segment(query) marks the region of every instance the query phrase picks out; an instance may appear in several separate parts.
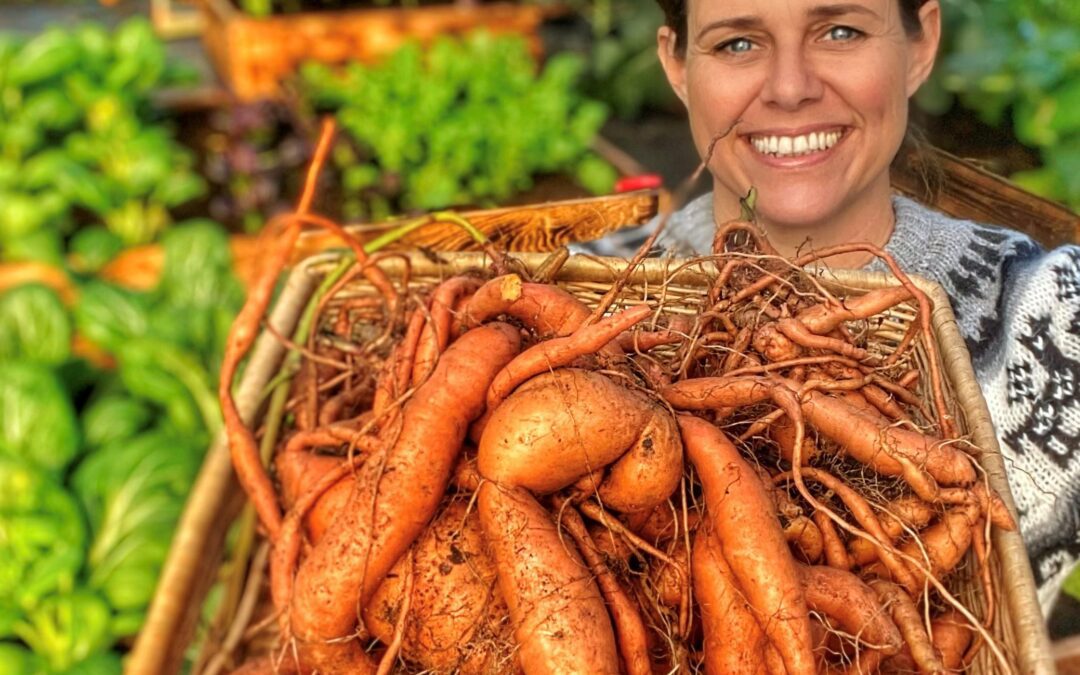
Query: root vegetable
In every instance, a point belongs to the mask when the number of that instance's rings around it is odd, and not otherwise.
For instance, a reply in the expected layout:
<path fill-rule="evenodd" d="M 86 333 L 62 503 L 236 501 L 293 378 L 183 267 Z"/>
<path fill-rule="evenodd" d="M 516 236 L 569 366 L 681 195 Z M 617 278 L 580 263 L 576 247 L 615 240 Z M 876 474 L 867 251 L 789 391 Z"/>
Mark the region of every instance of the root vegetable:
<path fill-rule="evenodd" d="M 810 609 L 826 615 L 862 644 L 864 649 L 872 649 L 889 656 L 898 653 L 903 643 L 900 632 L 879 601 L 873 589 L 852 573 L 824 566 L 805 566 L 800 569 L 807 604 Z"/>
<path fill-rule="evenodd" d="M 704 664 L 708 675 L 770 675 L 765 660 L 765 651 L 768 641 L 755 614 L 748 604 L 731 569 L 725 559 L 720 545 L 710 526 L 706 525 L 696 534 L 692 557 L 693 582 L 702 617 Z"/>
<path fill-rule="evenodd" d="M 557 674 L 618 675 L 619 657 L 614 634 L 604 602 L 590 572 L 570 543 L 562 538 L 548 513 L 527 490 L 517 487 L 503 487 L 489 481 L 482 484 L 479 491 L 479 512 L 484 531 L 491 545 L 498 572 L 499 588 L 508 605 L 521 664 L 527 675 Z"/>
<path fill-rule="evenodd" d="M 789 550 L 770 495 L 755 473 L 721 431 L 704 420 L 683 413 L 678 418 L 688 457 L 699 475 L 704 491 L 709 524 L 738 583 L 772 644 L 780 653 L 790 675 L 815 672 L 810 621 L 796 563 Z"/>
<path fill-rule="evenodd" d="M 311 650 L 305 663 L 322 670 L 337 666 L 355 647 L 353 642 L 325 642 L 349 636 L 356 624 L 356 607 L 365 605 L 384 577 L 429 522 L 445 490 L 469 422 L 483 411 L 483 395 L 495 374 L 519 349 L 518 331 L 505 324 L 493 324 L 468 332 L 446 351 L 432 375 L 404 407 L 402 430 L 394 446 L 380 456 L 371 457 L 357 476 L 358 484 L 347 504 L 298 570 L 290 614 L 292 632 Z"/>
<path fill-rule="evenodd" d="M 506 606 L 497 590 L 495 564 L 487 549 L 477 512 L 469 512 L 467 502 L 459 500 L 450 503 L 434 521 L 414 545 L 412 558 L 414 581 L 403 639 L 402 657 L 431 670 L 481 674 L 491 672 L 509 647 L 510 631 L 505 622 Z M 391 642 L 403 590 L 410 556 L 402 556 L 363 610 L 364 624 L 371 633 L 385 643 Z"/>
<path fill-rule="evenodd" d="M 610 479 L 601 484 L 598 495 L 610 507 L 625 511 L 638 511 L 656 506 L 671 495 L 682 476 L 681 446 L 669 413 L 643 397 L 600 374 L 576 369 L 561 369 L 531 379 L 501 404 L 489 418 L 478 451 L 478 466 L 481 476 L 498 484 L 523 487 L 537 494 L 547 494 L 572 484 L 577 480 L 626 456 L 626 463 L 612 468 Z"/>

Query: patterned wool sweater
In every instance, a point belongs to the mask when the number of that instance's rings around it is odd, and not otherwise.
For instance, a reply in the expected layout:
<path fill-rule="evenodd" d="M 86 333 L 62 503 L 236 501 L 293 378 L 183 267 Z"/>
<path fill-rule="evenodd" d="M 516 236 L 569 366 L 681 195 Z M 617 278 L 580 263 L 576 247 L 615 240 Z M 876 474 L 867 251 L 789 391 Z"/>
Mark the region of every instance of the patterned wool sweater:
<path fill-rule="evenodd" d="M 941 284 L 948 295 L 972 357 L 974 369 L 995 424 L 1019 512 L 1021 528 L 1034 571 L 1044 612 L 1048 613 L 1065 577 L 1080 556 L 1080 246 L 1065 246 L 1047 253 L 1023 233 L 952 219 L 906 198 L 894 197 L 896 226 L 886 247 L 903 269 Z M 705 194 L 674 214 L 657 242 L 658 249 L 678 255 L 708 252 L 713 237 L 712 194 Z M 594 254 L 630 256 L 656 226 L 656 220 L 644 226 L 616 233 L 583 247 Z M 878 261 L 870 269 L 887 270 Z"/>

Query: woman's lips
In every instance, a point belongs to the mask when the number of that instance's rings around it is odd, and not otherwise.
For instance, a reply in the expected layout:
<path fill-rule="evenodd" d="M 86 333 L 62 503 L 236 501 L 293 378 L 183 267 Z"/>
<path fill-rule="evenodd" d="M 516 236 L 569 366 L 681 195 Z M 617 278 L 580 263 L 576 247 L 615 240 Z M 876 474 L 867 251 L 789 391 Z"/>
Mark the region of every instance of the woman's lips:
<path fill-rule="evenodd" d="M 835 127 L 826 129 L 796 134 L 750 134 L 744 137 L 754 158 L 769 166 L 779 168 L 801 168 L 823 162 L 833 155 L 849 134 L 849 129 L 842 127 Z"/>

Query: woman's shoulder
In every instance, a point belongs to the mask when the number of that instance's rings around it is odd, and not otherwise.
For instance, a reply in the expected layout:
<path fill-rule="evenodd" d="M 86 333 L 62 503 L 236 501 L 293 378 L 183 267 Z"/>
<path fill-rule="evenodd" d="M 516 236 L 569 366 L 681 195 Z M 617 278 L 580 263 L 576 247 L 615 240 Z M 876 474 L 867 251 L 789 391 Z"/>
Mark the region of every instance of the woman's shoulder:
<path fill-rule="evenodd" d="M 987 224 L 953 218 L 904 197 L 895 197 L 896 228 L 886 248 L 904 270 L 927 278 L 940 284 L 950 298 L 961 330 L 977 358 L 990 339 L 1001 331 L 1001 324 L 1013 304 L 1020 302 L 1028 303 L 1034 297 L 1061 296 L 1070 304 L 1080 305 L 1080 248 L 1070 245 L 1047 251 L 1025 234 L 1009 229 Z"/>

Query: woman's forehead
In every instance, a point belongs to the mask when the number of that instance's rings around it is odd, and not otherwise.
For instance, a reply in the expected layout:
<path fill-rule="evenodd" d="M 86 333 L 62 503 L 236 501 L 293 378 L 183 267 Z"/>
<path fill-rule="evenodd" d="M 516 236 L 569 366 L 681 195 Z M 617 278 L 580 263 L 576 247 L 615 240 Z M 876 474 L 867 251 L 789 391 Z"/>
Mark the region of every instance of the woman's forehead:
<path fill-rule="evenodd" d="M 887 20 L 895 13 L 896 0 L 690 0 L 690 13 L 702 17 L 707 16 L 710 20 L 721 19 L 736 19 L 739 23 L 800 20 L 857 15 Z"/>

